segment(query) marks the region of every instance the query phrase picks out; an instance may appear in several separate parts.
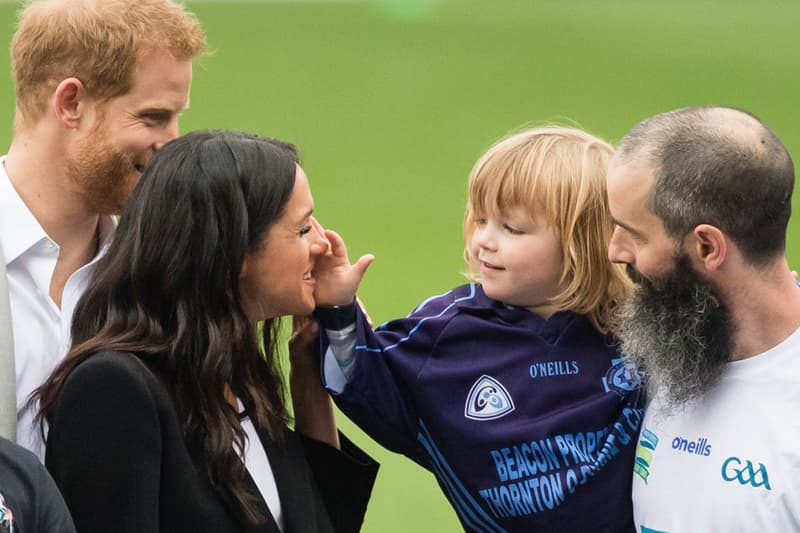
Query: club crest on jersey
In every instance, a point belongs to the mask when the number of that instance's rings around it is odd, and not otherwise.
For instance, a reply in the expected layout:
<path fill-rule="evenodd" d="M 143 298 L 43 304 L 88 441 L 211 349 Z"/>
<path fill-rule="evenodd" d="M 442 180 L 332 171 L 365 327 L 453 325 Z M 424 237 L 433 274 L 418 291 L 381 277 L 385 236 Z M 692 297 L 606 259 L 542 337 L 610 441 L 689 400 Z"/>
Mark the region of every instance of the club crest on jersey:
<path fill-rule="evenodd" d="M 616 358 L 611 361 L 612 365 L 608 370 L 602 380 L 605 392 L 613 392 L 623 397 L 628 393 L 636 389 L 640 386 L 642 374 L 621 358 Z"/>
<path fill-rule="evenodd" d="M 508 392 L 500 382 L 493 378 L 487 375 L 482 375 L 472 386 L 467 397 L 465 408 L 465 417 L 475 420 L 483 421 L 497 419 L 502 417 L 514 410 L 514 404 Z"/>

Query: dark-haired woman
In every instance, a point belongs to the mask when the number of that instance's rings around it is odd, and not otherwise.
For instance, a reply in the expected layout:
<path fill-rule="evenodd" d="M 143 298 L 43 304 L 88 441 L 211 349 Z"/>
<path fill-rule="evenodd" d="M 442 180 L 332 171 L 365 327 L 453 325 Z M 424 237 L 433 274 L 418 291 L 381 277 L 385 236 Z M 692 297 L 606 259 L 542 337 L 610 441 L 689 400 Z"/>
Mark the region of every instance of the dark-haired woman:
<path fill-rule="evenodd" d="M 72 329 L 73 346 L 67 357 L 38 391 L 42 417 L 49 426 L 45 463 L 60 487 L 80 533 L 281 532 L 358 531 L 378 466 L 342 437 L 340 449 L 330 404 L 311 365 L 300 359 L 291 382 L 309 387 L 294 395 L 298 431 L 306 427 L 317 440 L 306 438 L 288 429 L 283 386 L 275 355 L 276 318 L 285 315 L 309 315 L 314 308 L 314 263 L 330 246 L 312 213 L 313 203 L 307 179 L 291 144 L 231 131 L 193 132 L 168 144 L 155 155 L 130 199 L 109 252 L 97 266 L 93 280 L 76 309 Z"/>

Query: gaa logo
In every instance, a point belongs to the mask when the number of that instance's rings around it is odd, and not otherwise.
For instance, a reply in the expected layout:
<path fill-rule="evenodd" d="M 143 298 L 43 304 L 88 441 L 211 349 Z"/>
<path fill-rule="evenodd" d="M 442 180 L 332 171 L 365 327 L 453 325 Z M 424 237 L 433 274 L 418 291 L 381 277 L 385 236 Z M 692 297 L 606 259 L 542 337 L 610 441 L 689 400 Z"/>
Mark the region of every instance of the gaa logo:
<path fill-rule="evenodd" d="M 473 385 L 468 394 L 465 409 L 465 417 L 475 420 L 492 420 L 504 416 L 514 410 L 514 404 L 507 390 L 495 379 L 487 375 L 482 375 Z"/>
<path fill-rule="evenodd" d="M 729 457 L 723 462 L 721 472 L 722 478 L 726 481 L 730 482 L 737 481 L 742 485 L 750 485 L 755 488 L 763 486 L 767 490 L 771 490 L 768 478 L 767 468 L 761 463 L 758 463 L 758 468 L 754 467 L 753 463 L 748 460 L 743 461 L 736 457 Z"/>

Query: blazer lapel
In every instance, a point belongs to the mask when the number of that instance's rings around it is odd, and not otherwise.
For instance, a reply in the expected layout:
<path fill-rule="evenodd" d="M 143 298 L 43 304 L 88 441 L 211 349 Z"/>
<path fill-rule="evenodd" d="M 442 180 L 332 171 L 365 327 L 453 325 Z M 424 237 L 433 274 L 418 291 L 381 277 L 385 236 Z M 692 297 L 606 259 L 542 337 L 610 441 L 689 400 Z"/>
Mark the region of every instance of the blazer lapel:
<path fill-rule="evenodd" d="M 15 357 L 13 345 L 13 335 L 9 297 L 7 281 L 6 263 L 3 252 L 2 245 L 0 245 L 0 435 L 12 441 L 16 441 L 17 410 L 16 405 L 16 384 Z"/>
<path fill-rule="evenodd" d="M 284 533 L 305 533 L 320 530 L 316 521 L 316 514 L 310 505 L 315 502 L 308 470 L 304 466 L 302 447 L 293 434 L 287 430 L 283 433 L 286 439 L 281 445 L 274 442 L 262 429 L 257 427 L 257 431 L 270 463 L 272 469 L 279 495 L 286 528 Z"/>
<path fill-rule="evenodd" d="M 215 491 L 230 515 L 238 522 L 240 533 L 282 533 L 260 494 L 256 485 L 249 473 L 245 469 L 246 483 L 251 493 L 258 495 L 260 503 L 260 512 L 267 518 L 264 523 L 255 525 L 250 522 L 238 502 L 228 490 L 220 489 Z M 195 437 L 187 439 L 186 444 L 195 466 L 206 478 L 206 467 L 202 459 L 203 455 L 201 442 Z"/>

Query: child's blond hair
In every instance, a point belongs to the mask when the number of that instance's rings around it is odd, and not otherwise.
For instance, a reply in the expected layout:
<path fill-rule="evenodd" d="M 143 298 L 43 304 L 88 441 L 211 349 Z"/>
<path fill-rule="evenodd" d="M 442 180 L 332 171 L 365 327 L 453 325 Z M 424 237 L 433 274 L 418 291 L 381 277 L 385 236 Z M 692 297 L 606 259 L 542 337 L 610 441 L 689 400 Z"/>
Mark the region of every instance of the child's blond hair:
<path fill-rule="evenodd" d="M 492 146 L 476 164 L 470 175 L 467 207 L 464 220 L 465 255 L 468 279 L 480 282 L 475 258 L 470 255 L 469 243 L 476 226 L 474 222 L 492 212 L 503 214 L 514 207 L 522 207 L 534 218 L 542 215 L 560 242 L 564 268 L 560 280 L 561 291 L 548 302 L 561 310 L 568 310 L 588 316 L 601 331 L 607 331 L 616 303 L 626 296 L 632 285 L 622 266 L 613 264 L 608 259 L 607 248 L 614 228 L 606 200 L 606 172 L 614 150 L 608 143 L 581 130 L 566 127 L 548 126 L 527 130 L 509 137 Z"/>

